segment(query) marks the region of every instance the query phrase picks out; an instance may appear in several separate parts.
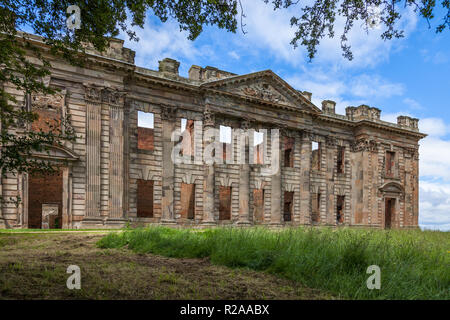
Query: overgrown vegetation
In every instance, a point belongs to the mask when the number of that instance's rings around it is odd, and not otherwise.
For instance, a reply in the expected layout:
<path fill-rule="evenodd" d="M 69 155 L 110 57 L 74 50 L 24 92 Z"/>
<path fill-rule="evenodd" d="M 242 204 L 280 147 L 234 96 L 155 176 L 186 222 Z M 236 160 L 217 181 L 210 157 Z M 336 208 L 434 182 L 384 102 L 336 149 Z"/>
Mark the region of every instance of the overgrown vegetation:
<path fill-rule="evenodd" d="M 256 271 L 244 269 L 233 269 L 222 266 L 213 265 L 206 259 L 186 259 L 170 258 L 149 254 L 136 254 L 126 249 L 100 249 L 94 244 L 102 237 L 94 233 L 74 232 L 76 233 L 0 233 L 0 299 L 112 299 L 154 300 L 163 299 L 239 300 L 284 299 L 335 299 L 330 293 L 308 288 L 294 281 Z M 70 290 L 65 286 L 68 278 L 67 267 L 74 264 L 79 265 L 81 273 L 81 290 Z M 178 310 L 174 309 L 173 315 L 170 311 L 166 318 L 177 318 Z"/>
<path fill-rule="evenodd" d="M 234 228 L 219 228 L 199 232 L 191 230 L 178 230 L 162 227 L 152 227 L 144 229 L 136 229 L 107 235 L 96 244 L 102 248 L 118 248 L 127 247 L 137 253 L 152 253 L 169 257 L 186 258 L 200 258 L 209 257 L 213 264 L 223 265 L 234 268 L 247 268 L 277 275 L 288 279 L 297 281 L 309 287 L 328 291 L 340 297 L 355 299 L 450 299 L 450 233 L 430 231 L 410 230 L 397 230 L 387 231 L 381 230 L 310 228 L 287 229 L 280 231 L 273 231 L 263 228 L 240 229 Z M 367 290 L 366 281 L 369 276 L 366 272 L 369 265 L 378 265 L 381 269 L 381 290 Z"/>

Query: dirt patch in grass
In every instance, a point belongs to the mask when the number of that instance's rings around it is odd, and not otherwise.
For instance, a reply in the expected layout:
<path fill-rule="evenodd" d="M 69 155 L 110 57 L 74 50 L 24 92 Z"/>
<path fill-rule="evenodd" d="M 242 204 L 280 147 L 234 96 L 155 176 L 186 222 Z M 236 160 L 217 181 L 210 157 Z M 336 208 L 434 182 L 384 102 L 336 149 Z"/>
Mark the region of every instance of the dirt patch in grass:
<path fill-rule="evenodd" d="M 126 249 L 98 249 L 95 244 L 103 235 L 81 233 L 77 234 L 0 234 L 0 299 L 327 299 L 332 298 L 329 294 L 303 287 L 298 283 L 262 273 L 243 269 L 233 269 L 212 265 L 208 259 L 185 259 L 169 258 L 148 254 L 136 254 Z M 71 275 L 66 272 L 68 265 L 78 265 L 81 270 L 81 290 L 69 290 L 66 286 L 67 278 Z"/>

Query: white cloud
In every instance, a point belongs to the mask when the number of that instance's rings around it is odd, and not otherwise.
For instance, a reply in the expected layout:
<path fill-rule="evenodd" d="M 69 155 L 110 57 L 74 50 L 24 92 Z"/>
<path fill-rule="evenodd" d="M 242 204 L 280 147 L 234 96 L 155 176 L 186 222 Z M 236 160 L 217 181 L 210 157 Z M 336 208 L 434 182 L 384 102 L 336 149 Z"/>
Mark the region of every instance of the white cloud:
<path fill-rule="evenodd" d="M 443 64 L 448 62 L 450 58 L 449 58 L 448 54 L 445 53 L 441 51 L 433 52 L 428 51 L 430 50 L 424 49 L 420 51 L 420 52 L 423 57 L 425 62 L 431 62 L 435 64 Z"/>
<path fill-rule="evenodd" d="M 450 184 L 445 184 L 436 182 L 420 181 L 420 189 L 419 195 L 420 201 L 419 205 L 420 209 L 419 216 L 419 225 L 423 228 L 431 229 L 450 230 Z"/>
<path fill-rule="evenodd" d="M 230 57 L 236 60 L 239 60 L 240 58 L 240 56 L 235 52 L 237 51 L 232 50 L 234 51 L 230 51 L 228 54 Z"/>
<path fill-rule="evenodd" d="M 122 37 L 125 39 L 125 46 L 136 51 L 136 65 L 156 70 L 158 69 L 158 60 L 168 57 L 178 60 L 195 62 L 201 56 L 212 54 L 213 52 L 210 47 L 206 46 L 199 48 L 196 47 L 195 43 L 187 39 L 187 32 L 181 32 L 177 23 L 169 20 L 161 25 L 152 24 L 148 18 L 143 29 L 137 28 L 134 29 L 139 39 L 138 42 L 128 40 L 126 36 Z M 181 64 L 181 69 L 187 73 L 188 64 Z"/>
<path fill-rule="evenodd" d="M 351 94 L 358 97 L 371 98 L 388 98 L 395 95 L 402 95 L 405 89 L 403 84 L 397 83 L 392 83 L 384 79 L 377 75 L 370 75 L 364 74 L 353 78 L 349 89 Z"/>
<path fill-rule="evenodd" d="M 423 139 L 420 143 L 420 173 L 421 177 L 425 177 L 429 179 L 435 179 L 439 178 L 446 181 L 450 181 L 450 141 L 442 139 L 437 137 L 430 136 Z"/>
<path fill-rule="evenodd" d="M 353 60 L 349 61 L 342 57 L 342 53 L 340 37 L 344 28 L 345 22 L 344 18 L 340 16 L 336 16 L 335 27 L 335 38 L 323 38 L 319 48 L 317 57 L 319 62 L 329 62 L 334 64 L 338 64 L 342 67 L 346 68 L 351 67 L 373 67 L 382 62 L 388 60 L 392 51 L 401 50 L 404 41 L 415 28 L 417 23 L 417 14 L 412 11 L 409 7 L 401 10 L 402 16 L 401 20 L 396 24 L 405 31 L 405 37 L 401 39 L 395 39 L 388 41 L 383 41 L 379 36 L 385 31 L 382 27 L 375 29 L 371 29 L 365 30 L 365 25 L 363 21 L 356 21 L 347 36 L 349 45 L 353 54 Z"/>
<path fill-rule="evenodd" d="M 425 119 L 420 119 L 419 123 L 419 127 L 420 131 L 429 135 L 429 136 L 440 137 L 445 136 L 446 134 L 450 132 L 450 127 L 447 125 L 445 123 L 442 119 L 438 118 L 423 118 Z"/>
<path fill-rule="evenodd" d="M 294 30 L 290 25 L 290 19 L 295 13 L 292 9 L 286 10 L 286 9 L 274 11 L 271 3 L 266 4 L 260 0 L 248 0 L 243 3 L 243 9 L 246 16 L 244 20 L 246 34 L 240 36 L 239 40 L 241 44 L 250 47 L 265 48 L 266 52 L 269 51 L 271 55 L 277 59 L 281 59 L 295 66 L 302 64 L 304 61 L 301 50 L 294 50 L 290 43 L 291 40 L 294 36 Z"/>
<path fill-rule="evenodd" d="M 413 99 L 409 98 L 405 98 L 404 100 L 403 98 L 403 103 L 407 105 L 410 109 L 419 110 L 421 110 L 425 108 L 418 102 Z"/>
<path fill-rule="evenodd" d="M 312 1 L 303 2 L 286 9 L 273 10 L 273 6 L 270 2 L 266 4 L 260 0 L 248 0 L 244 2 L 245 24 L 246 35 L 241 34 L 240 41 L 248 47 L 266 48 L 270 54 L 277 59 L 281 59 L 295 66 L 300 66 L 308 61 L 306 49 L 301 45 L 295 51 L 290 43 L 295 34 L 296 27 L 290 27 L 290 20 L 292 16 L 300 17 L 303 13 L 301 8 Z M 335 23 L 335 38 L 322 38 L 314 63 L 330 63 L 344 68 L 353 67 L 372 67 L 380 62 L 388 59 L 392 50 L 398 50 L 405 38 L 388 41 L 383 41 L 379 36 L 384 32 L 383 28 L 375 29 L 370 29 L 366 32 L 362 21 L 356 21 L 348 36 L 354 58 L 351 62 L 342 56 L 340 36 L 344 27 L 345 21 L 343 17 L 337 16 Z M 406 37 L 414 30 L 417 22 L 416 13 L 408 8 L 402 10 L 403 17 L 397 25 L 405 30 Z"/>
<path fill-rule="evenodd" d="M 332 100 L 336 102 L 336 112 L 340 114 L 345 114 L 345 108 L 348 106 L 357 106 L 365 103 L 370 105 L 372 100 L 378 98 L 387 98 L 397 95 L 401 95 L 405 89 L 403 84 L 399 83 L 393 83 L 376 74 L 363 74 L 353 77 L 345 72 L 335 71 L 324 72 L 319 68 L 315 68 L 291 77 L 286 77 L 286 81 L 296 88 L 303 91 L 308 91 L 312 93 L 312 99 L 313 103 L 320 107 L 322 100 Z M 396 123 L 396 116 L 392 121 Z"/>

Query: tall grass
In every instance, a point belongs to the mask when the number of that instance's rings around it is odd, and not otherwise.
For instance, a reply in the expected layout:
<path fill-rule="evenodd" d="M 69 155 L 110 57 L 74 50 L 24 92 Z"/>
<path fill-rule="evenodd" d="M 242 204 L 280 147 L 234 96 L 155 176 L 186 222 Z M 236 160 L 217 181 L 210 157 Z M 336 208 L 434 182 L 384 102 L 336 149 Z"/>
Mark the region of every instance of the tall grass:
<path fill-rule="evenodd" d="M 341 298 L 358 299 L 450 299 L 450 233 L 414 230 L 394 230 L 390 231 L 378 230 L 311 228 L 292 228 L 279 231 L 272 231 L 265 228 L 240 229 L 236 228 L 220 228 L 201 231 L 179 230 L 162 227 L 151 227 L 144 229 L 129 230 L 119 234 L 108 234 L 97 243 L 101 248 L 115 248 L 126 247 L 138 253 L 152 253 L 171 257 L 198 258 L 209 257 L 212 263 L 232 267 L 242 267 L 266 272 L 297 281 L 309 287 L 328 291 Z M 366 280 L 370 276 L 366 271 L 369 265 L 378 265 L 381 270 L 381 290 L 369 290 L 366 285 Z"/>

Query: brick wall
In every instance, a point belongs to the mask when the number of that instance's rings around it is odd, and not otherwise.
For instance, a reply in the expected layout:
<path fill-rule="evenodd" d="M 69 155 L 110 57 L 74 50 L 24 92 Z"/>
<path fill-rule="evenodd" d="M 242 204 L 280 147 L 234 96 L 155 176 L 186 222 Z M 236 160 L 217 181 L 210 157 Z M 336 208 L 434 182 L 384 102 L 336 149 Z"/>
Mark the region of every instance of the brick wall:
<path fill-rule="evenodd" d="M 59 228 L 61 228 L 62 218 L 62 194 L 63 190 L 62 177 L 62 173 L 60 172 L 54 175 L 30 175 L 29 178 L 28 201 L 28 228 L 41 228 L 42 216 L 42 204 L 46 203 L 53 204 L 58 204 L 58 208 Z"/>

